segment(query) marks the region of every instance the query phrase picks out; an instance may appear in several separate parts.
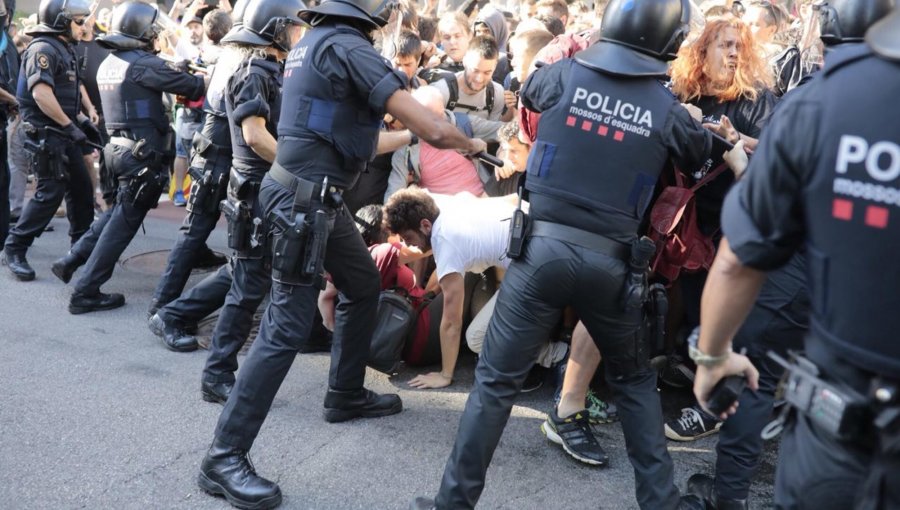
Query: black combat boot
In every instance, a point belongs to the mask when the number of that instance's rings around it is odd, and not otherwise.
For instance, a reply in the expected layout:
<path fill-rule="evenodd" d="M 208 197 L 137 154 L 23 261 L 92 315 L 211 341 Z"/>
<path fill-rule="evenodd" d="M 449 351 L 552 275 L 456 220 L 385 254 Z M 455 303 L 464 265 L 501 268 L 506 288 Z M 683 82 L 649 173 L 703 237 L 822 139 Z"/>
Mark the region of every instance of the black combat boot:
<path fill-rule="evenodd" d="M 118 293 L 107 294 L 103 293 L 99 293 L 96 295 L 84 295 L 77 292 L 72 295 L 68 309 L 71 314 L 80 314 L 89 313 L 94 311 L 109 310 L 121 307 L 125 304 L 125 299 L 123 295 Z"/>
<path fill-rule="evenodd" d="M 381 395 L 364 388 L 348 391 L 329 389 L 325 398 L 325 404 L 324 416 L 326 421 L 333 423 L 346 421 L 358 417 L 381 417 L 396 414 L 402 411 L 402 402 L 398 394 L 389 394 Z"/>
<path fill-rule="evenodd" d="M 233 388 L 234 384 L 233 382 L 212 382 L 203 380 L 201 383 L 201 397 L 204 401 L 214 403 L 224 404 L 226 403 Z"/>
<path fill-rule="evenodd" d="M 258 476 L 246 450 L 233 447 L 215 439 L 202 462 L 197 484 L 210 494 L 223 496 L 230 504 L 240 509 L 259 510 L 275 508 L 282 502 L 282 496 L 279 486 L 273 482 Z"/>
<path fill-rule="evenodd" d="M 51 267 L 52 273 L 60 279 L 64 283 L 68 284 L 76 270 L 83 265 L 86 261 L 84 258 L 70 251 L 65 256 L 55 261 Z"/>
<path fill-rule="evenodd" d="M 35 272 L 26 259 L 24 251 L 20 253 L 14 252 L 9 252 L 7 248 L 4 255 L 6 264 L 13 275 L 20 281 L 31 281 L 35 279 Z"/>
<path fill-rule="evenodd" d="M 709 510 L 746 510 L 749 508 L 747 499 L 739 500 L 721 498 L 717 496 L 715 489 L 715 479 L 704 474 L 696 473 L 689 478 L 687 482 L 686 493 L 697 497 L 697 499 L 702 500 L 705 506 Z"/>
<path fill-rule="evenodd" d="M 434 499 L 427 497 L 417 497 L 410 503 L 409 510 L 435 510 L 436 508 Z"/>
<path fill-rule="evenodd" d="M 197 350 L 198 346 L 198 341 L 194 336 L 186 332 L 186 329 L 175 323 L 164 319 L 157 313 L 152 316 L 148 322 L 148 326 L 153 333 L 162 338 L 166 347 L 170 350 L 176 352 L 191 352 Z"/>

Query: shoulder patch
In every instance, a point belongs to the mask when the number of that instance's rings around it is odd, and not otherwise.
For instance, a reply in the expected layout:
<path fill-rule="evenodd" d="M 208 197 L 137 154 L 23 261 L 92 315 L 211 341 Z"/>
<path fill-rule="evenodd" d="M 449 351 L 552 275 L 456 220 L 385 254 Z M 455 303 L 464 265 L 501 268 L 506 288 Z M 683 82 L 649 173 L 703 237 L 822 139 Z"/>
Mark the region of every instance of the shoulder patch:
<path fill-rule="evenodd" d="M 36 61 L 39 68 L 44 69 L 49 69 L 49 59 L 47 55 L 39 52 L 36 56 Z"/>

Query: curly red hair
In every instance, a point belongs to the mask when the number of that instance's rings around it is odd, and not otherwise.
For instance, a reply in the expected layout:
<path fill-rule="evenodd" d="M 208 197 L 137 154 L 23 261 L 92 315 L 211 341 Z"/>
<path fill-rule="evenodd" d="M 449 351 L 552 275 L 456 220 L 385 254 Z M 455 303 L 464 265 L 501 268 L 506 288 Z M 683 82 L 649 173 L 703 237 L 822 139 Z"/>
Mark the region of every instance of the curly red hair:
<path fill-rule="evenodd" d="M 689 45 L 681 48 L 671 66 L 672 89 L 682 102 L 687 102 L 699 98 L 711 80 L 704 72 L 708 49 L 717 39 L 720 33 L 729 27 L 738 31 L 739 45 L 738 65 L 731 84 L 716 95 L 722 101 L 732 101 L 744 97 L 755 102 L 761 90 L 771 87 L 773 79 L 771 66 L 761 57 L 762 53 L 748 26 L 739 19 L 732 17 L 723 17 L 709 20 L 699 38 Z"/>

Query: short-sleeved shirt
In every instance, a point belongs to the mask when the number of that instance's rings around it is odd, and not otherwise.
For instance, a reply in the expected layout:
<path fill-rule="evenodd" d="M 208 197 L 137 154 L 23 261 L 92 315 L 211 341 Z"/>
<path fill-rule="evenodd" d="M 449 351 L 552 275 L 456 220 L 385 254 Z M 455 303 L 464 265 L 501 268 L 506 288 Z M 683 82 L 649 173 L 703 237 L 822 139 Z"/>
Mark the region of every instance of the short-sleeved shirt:
<path fill-rule="evenodd" d="M 438 281 L 447 275 L 455 273 L 464 274 L 468 272 L 479 273 L 491 267 L 508 267 L 510 261 L 506 256 L 508 241 L 509 222 L 514 208 L 512 203 L 499 199 L 478 199 L 470 197 L 434 197 L 441 212 L 433 225 L 431 236 L 431 243 L 435 261 Z"/>
<path fill-rule="evenodd" d="M 503 86 L 492 80 L 488 86 L 493 87 L 493 102 L 490 112 L 485 110 L 487 97 L 487 87 L 473 95 L 468 95 L 460 86 L 458 93 L 458 104 L 471 106 L 480 109 L 475 111 L 458 106 L 450 111 L 460 112 L 490 120 L 498 120 L 502 117 L 505 106 Z M 431 84 L 434 87 L 441 93 L 445 104 L 449 103 L 450 97 L 450 91 L 446 80 L 438 80 Z M 464 72 L 456 73 L 456 78 L 463 76 Z"/>
<path fill-rule="evenodd" d="M 23 52 L 19 80 L 16 94 L 21 106 L 23 120 L 39 127 L 57 124 L 40 110 L 33 98 L 32 91 L 37 84 L 42 83 L 51 87 L 65 114 L 74 122 L 80 110 L 80 93 L 79 88 L 80 78 L 73 48 L 50 36 L 41 35 L 35 38 Z"/>
<path fill-rule="evenodd" d="M 265 119 L 266 129 L 273 137 L 277 137 L 277 126 L 280 113 L 281 79 L 280 65 L 273 60 L 254 59 L 253 64 L 254 69 L 251 73 L 251 64 L 243 63 L 229 81 L 226 94 L 226 108 L 229 115 L 229 122 L 236 133 L 241 131 L 242 122 L 248 118 L 259 117 Z M 233 167 L 237 170 L 262 176 L 272 165 L 255 153 L 240 136 L 238 140 L 232 139 L 233 159 Z"/>
<path fill-rule="evenodd" d="M 472 161 L 455 150 L 439 149 L 432 146 L 423 140 L 420 144 L 419 158 L 420 178 L 419 185 L 434 193 L 451 195 L 463 192 L 467 192 L 478 197 L 484 193 L 484 186 Z"/>

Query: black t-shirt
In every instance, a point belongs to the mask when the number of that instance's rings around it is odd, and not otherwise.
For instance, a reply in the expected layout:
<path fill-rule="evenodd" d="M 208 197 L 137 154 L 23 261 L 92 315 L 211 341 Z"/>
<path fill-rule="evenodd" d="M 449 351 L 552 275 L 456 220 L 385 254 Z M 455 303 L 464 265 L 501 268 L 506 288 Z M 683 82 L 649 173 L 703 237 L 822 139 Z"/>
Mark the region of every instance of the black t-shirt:
<path fill-rule="evenodd" d="M 83 59 L 82 68 L 82 72 L 83 82 L 89 97 L 93 105 L 101 116 L 103 116 L 102 103 L 97 82 L 97 75 L 100 65 L 111 52 L 111 50 L 104 48 L 98 44 L 96 40 L 88 42 L 79 43 L 76 53 Z"/>
<path fill-rule="evenodd" d="M 713 96 L 705 96 L 690 102 L 703 111 L 703 122 L 718 124 L 723 115 L 729 118 L 737 131 L 745 135 L 758 139 L 776 106 L 777 98 L 772 92 L 765 90 L 760 93 L 755 101 L 744 97 L 731 101 L 721 102 Z M 706 235 L 716 235 L 720 228 L 720 218 L 723 200 L 734 182 L 734 174 L 727 169 L 712 181 L 698 190 L 696 194 L 696 204 L 699 226 Z M 693 178 L 698 181 L 708 172 L 716 168 L 723 163 L 721 156 L 709 159 L 702 169 L 693 173 Z"/>

